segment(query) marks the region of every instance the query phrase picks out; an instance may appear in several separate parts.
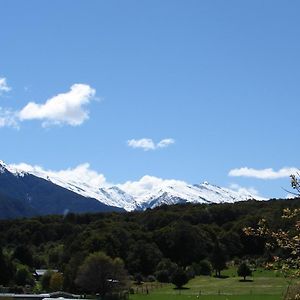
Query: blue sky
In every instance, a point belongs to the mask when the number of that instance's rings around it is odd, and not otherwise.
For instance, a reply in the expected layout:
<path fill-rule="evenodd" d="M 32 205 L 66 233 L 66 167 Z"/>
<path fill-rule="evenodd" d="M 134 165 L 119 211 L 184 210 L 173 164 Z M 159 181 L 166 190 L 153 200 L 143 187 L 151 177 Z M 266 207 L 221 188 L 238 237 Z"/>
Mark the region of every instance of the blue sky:
<path fill-rule="evenodd" d="M 9 163 L 26 163 L 53 170 L 65 170 L 88 162 L 91 169 L 105 176 L 107 181 L 116 183 L 139 180 L 144 174 L 166 179 L 178 179 L 193 183 L 205 181 L 228 187 L 232 185 L 256 189 L 260 195 L 268 197 L 285 197 L 287 193 L 281 187 L 289 189 L 289 173 L 300 166 L 299 153 L 300 65 L 300 37 L 299 1 L 180 1 L 172 0 L 130 1 L 71 0 L 43 1 L 1 1 L 0 18 L 1 41 L 0 54 L 0 115 L 1 159 Z"/>

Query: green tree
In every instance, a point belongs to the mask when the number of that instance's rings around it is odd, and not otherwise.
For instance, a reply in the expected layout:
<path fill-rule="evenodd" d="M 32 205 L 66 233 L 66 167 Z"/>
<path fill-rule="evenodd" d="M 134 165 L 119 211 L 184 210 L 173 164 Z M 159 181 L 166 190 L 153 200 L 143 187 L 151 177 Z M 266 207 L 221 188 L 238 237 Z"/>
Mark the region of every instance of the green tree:
<path fill-rule="evenodd" d="M 31 267 L 33 266 L 33 258 L 31 250 L 27 246 L 23 245 L 20 245 L 16 247 L 13 254 L 13 258 L 19 260 L 22 264 L 27 265 Z"/>
<path fill-rule="evenodd" d="M 184 285 L 188 283 L 189 279 L 187 274 L 186 273 L 182 268 L 178 268 L 173 274 L 171 280 L 171 282 L 177 287 L 175 288 L 181 289 Z"/>
<path fill-rule="evenodd" d="M 21 266 L 17 271 L 15 277 L 15 281 L 17 285 L 26 286 L 24 285 L 28 284 L 32 285 L 34 281 L 31 273 L 26 266 Z"/>
<path fill-rule="evenodd" d="M 84 258 L 85 256 L 86 258 L 86 253 L 82 252 L 78 252 L 73 254 L 71 258 L 65 267 L 63 274 L 64 274 L 64 280 L 63 287 L 65 291 L 73 292 L 77 292 L 78 287 L 76 286 L 75 281 L 79 267 L 83 262 Z"/>
<path fill-rule="evenodd" d="M 156 272 L 155 273 L 156 277 L 159 282 L 166 282 L 164 283 L 170 282 L 172 275 L 178 268 L 177 264 L 172 262 L 170 259 L 166 258 L 163 258 L 158 264 L 156 268 Z"/>
<path fill-rule="evenodd" d="M 207 260 L 201 260 L 198 265 L 199 267 L 199 273 L 196 275 L 211 275 L 212 271 L 212 267 L 211 263 Z"/>
<path fill-rule="evenodd" d="M 245 281 L 247 276 L 251 276 L 252 274 L 252 272 L 249 266 L 244 262 L 242 262 L 239 266 L 238 270 L 237 271 L 238 276 L 240 276 L 244 278 L 244 282 Z"/>
<path fill-rule="evenodd" d="M 43 290 L 45 291 L 49 291 L 50 289 L 50 283 L 51 277 L 53 273 L 53 272 L 49 270 L 44 273 L 44 274 L 41 278 L 41 285 Z"/>
<path fill-rule="evenodd" d="M 127 259 L 127 266 L 130 274 L 141 273 L 145 276 L 154 274 L 157 265 L 163 256 L 155 243 L 148 243 L 144 240 L 140 240 L 131 246 Z"/>
<path fill-rule="evenodd" d="M 1 248 L 0 249 L 0 284 L 6 286 L 4 285 L 8 285 L 13 279 L 14 275 L 14 267 L 10 260 L 4 255 Z"/>
<path fill-rule="evenodd" d="M 211 257 L 211 260 L 212 266 L 215 271 L 216 278 L 221 276 L 221 271 L 226 268 L 226 261 L 227 259 L 224 247 L 217 241 L 216 241 L 215 245 L 214 245 Z"/>
<path fill-rule="evenodd" d="M 127 286 L 127 274 L 124 268 L 124 264 L 120 258 L 113 259 L 102 252 L 97 252 L 92 254 L 91 254 L 86 258 L 81 266 L 80 266 L 76 280 L 76 284 L 81 287 L 83 291 L 90 292 L 94 294 L 98 293 L 102 298 L 107 294 L 116 291 L 120 290 Z"/>

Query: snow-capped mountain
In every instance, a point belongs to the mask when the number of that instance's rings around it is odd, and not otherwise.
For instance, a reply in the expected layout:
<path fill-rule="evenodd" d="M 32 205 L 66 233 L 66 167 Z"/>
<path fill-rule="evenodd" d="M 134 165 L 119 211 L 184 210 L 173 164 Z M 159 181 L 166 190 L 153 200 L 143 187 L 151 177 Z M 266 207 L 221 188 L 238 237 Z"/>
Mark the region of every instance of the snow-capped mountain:
<path fill-rule="evenodd" d="M 169 186 L 161 188 L 158 191 L 139 199 L 138 206 L 140 209 L 153 208 L 165 204 L 169 205 L 179 203 L 232 203 L 238 201 L 243 201 L 256 198 L 249 193 L 241 193 L 225 188 L 210 184 L 207 181 L 201 184 L 191 185 L 186 184 L 186 185 Z"/>
<path fill-rule="evenodd" d="M 30 175 L 46 180 L 65 189 L 90 199 L 95 199 L 107 206 L 112 207 L 121 208 L 128 211 L 137 210 L 143 210 L 149 208 L 153 208 L 164 204 L 191 203 L 229 203 L 257 198 L 247 192 L 239 192 L 207 183 L 192 185 L 185 183 L 187 182 L 173 180 L 159 181 L 149 189 L 129 188 L 127 184 L 119 185 L 106 185 L 100 186 L 91 180 L 90 182 L 82 181 L 82 178 L 66 178 L 66 176 L 61 176 L 59 172 L 49 172 L 36 168 L 31 169 L 7 165 L 0 161 L 0 170 L 6 170 L 17 177 L 22 177 Z"/>
<path fill-rule="evenodd" d="M 5 215 L 1 210 L 0 217 L 11 218 L 19 216 L 30 216 L 52 214 L 63 214 L 69 212 L 79 213 L 90 212 L 124 211 L 121 208 L 106 204 L 90 196 L 86 192 L 83 196 L 83 191 L 79 185 L 78 187 L 71 182 L 66 183 L 58 178 L 52 179 L 42 172 L 32 173 L 19 169 L 17 169 L 0 161 L 0 209 L 12 212 Z"/>

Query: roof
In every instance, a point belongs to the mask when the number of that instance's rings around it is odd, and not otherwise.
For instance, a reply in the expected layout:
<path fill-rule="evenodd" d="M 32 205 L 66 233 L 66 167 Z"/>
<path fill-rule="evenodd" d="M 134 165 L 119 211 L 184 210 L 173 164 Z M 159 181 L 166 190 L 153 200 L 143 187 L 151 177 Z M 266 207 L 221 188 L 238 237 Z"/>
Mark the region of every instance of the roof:
<path fill-rule="evenodd" d="M 34 275 L 42 276 L 48 271 L 56 273 L 59 271 L 56 269 L 36 269 L 34 273 L 36 274 Z"/>

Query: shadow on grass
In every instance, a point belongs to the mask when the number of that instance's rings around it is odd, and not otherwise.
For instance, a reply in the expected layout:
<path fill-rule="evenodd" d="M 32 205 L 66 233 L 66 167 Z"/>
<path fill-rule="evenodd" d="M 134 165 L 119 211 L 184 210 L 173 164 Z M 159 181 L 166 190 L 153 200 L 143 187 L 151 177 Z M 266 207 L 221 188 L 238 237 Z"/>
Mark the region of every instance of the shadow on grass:
<path fill-rule="evenodd" d="M 247 279 L 243 280 L 245 279 L 240 279 L 239 282 L 253 282 L 253 280 L 251 279 Z"/>
<path fill-rule="evenodd" d="M 179 288 L 177 287 L 172 288 L 175 290 L 188 290 L 191 289 L 187 287 L 183 287 Z"/>

